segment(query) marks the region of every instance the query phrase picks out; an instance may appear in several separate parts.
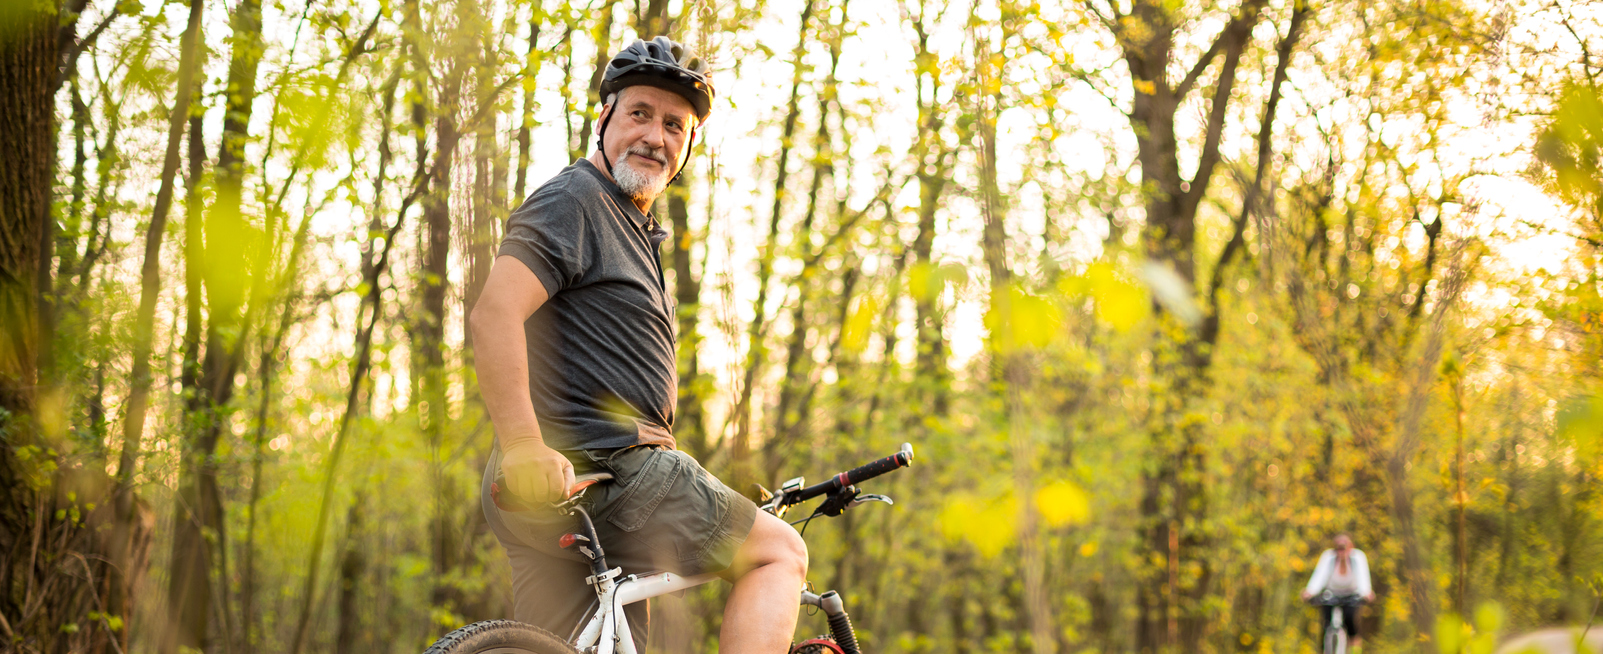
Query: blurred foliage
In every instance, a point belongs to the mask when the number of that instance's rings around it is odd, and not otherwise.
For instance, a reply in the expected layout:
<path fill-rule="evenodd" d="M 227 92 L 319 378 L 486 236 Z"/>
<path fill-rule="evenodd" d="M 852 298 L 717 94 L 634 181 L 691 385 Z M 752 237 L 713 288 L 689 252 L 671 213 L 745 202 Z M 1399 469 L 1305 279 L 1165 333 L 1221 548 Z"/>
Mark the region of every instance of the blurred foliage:
<path fill-rule="evenodd" d="M 1369 651 L 1489 652 L 1504 635 L 1588 620 L 1603 559 L 1603 113 L 1593 60 L 1547 42 L 1603 36 L 1598 18 L 1547 5 L 1499 9 L 1474 3 L 1342 2 L 1320 5 L 1291 58 L 1257 201 L 1244 208 L 1278 55 L 1297 2 L 1263 2 L 1224 103 L 1219 170 L 1198 201 L 1193 248 L 1179 263 L 1157 259 L 1140 233 L 1158 191 L 1138 174 L 1132 103 L 1173 93 L 1184 67 L 1163 83 L 1131 77 L 1127 54 L 1171 33 L 1176 61 L 1196 62 L 1239 6 L 1171 3 L 1043 3 L 814 0 L 805 26 L 802 2 L 610 2 L 433 0 L 344 6 L 286 0 L 263 6 L 261 69 L 245 137 L 243 207 L 209 212 L 235 36 L 231 4 L 205 5 L 198 158 L 181 149 L 180 196 L 160 250 L 151 407 L 130 481 L 151 536 L 126 612 L 88 603 L 59 629 L 80 652 L 94 633 L 129 634 L 133 652 L 158 651 L 172 576 L 195 563 L 172 553 L 183 479 L 208 465 L 216 474 L 219 529 L 208 531 L 209 652 L 290 652 L 308 614 L 304 651 L 416 652 L 456 625 L 509 615 L 509 566 L 481 516 L 477 494 L 494 431 L 479 401 L 464 324 L 477 273 L 509 210 L 593 138 L 595 56 L 662 27 L 712 60 L 720 101 L 686 173 L 687 203 L 655 211 L 691 232 L 664 260 L 671 291 L 695 283 L 696 362 L 680 391 L 699 402 L 697 458 L 724 479 L 759 455 L 781 477 L 827 475 L 914 443 L 916 465 L 864 486 L 897 499 L 808 526 L 812 582 L 843 592 L 868 652 L 1135 652 L 1143 584 L 1157 573 L 1199 593 L 1203 635 L 1173 652 L 1313 652 L 1318 616 L 1296 596 L 1332 534 L 1349 531 L 1370 557 L 1378 600 L 1363 611 Z M 63 517 L 101 533 L 124 436 L 143 252 L 173 99 L 185 5 L 89 2 L 76 34 L 108 25 L 73 63 L 58 103 L 52 359 L 32 421 L 47 440 L 15 447 L 14 479 Z M 1186 480 L 1206 489 L 1206 506 L 1176 530 L 1209 535 L 1198 553 L 1150 540 L 1147 483 L 1180 452 L 1163 436 L 1190 433 L 1208 454 Z M 714 651 L 727 585 L 662 599 L 651 628 L 661 652 Z M 1475 179 L 1511 167 L 1563 208 L 1559 215 L 1510 231 L 1498 226 L 1516 209 L 1478 192 Z M 1198 67 L 1192 95 L 1174 101 L 1181 168 L 1193 170 L 1221 74 L 1217 63 Z M 242 343 L 232 396 L 216 415 L 196 410 L 202 389 L 184 370 L 233 338 Z M 1179 390 L 1174 360 L 1215 319 L 1208 369 Z M 745 366 L 752 366 L 751 448 L 733 447 Z M 1509 246 L 1534 235 L 1558 236 L 1566 249 L 1520 260 Z M 756 311 L 754 273 L 766 252 L 776 259 L 765 311 Z M 986 260 L 986 210 L 999 210 L 1001 261 Z M 205 426 L 219 426 L 217 447 L 199 460 L 188 453 Z M 1027 551 L 1040 559 L 1044 598 L 1029 597 Z M 444 206 L 446 239 L 431 237 L 425 207 Z M 312 550 L 331 474 L 327 546 Z M 369 323 L 372 368 L 351 377 Z M 424 294 L 445 287 L 445 315 L 428 316 Z M 216 341 L 190 334 L 189 320 L 227 327 Z M 1049 614 L 1052 642 L 1038 642 L 1031 612 Z M 1522 148 L 1487 156 L 1479 144 L 1501 138 Z M 190 221 L 206 221 L 199 250 L 186 248 Z M 8 448 L 24 420 L 0 415 Z M 1416 594 L 1441 612 L 1420 626 Z M 446 247 L 444 274 L 428 267 L 433 247 Z M 803 616 L 801 634 L 823 633 L 823 621 Z M 1236 260 L 1217 261 L 1240 227 Z M 304 591 L 309 560 L 327 571 Z M 988 119 L 1001 153 L 984 150 Z M 1469 618 L 1452 610 L 1462 586 Z M 993 287 L 994 262 L 1012 277 Z"/>

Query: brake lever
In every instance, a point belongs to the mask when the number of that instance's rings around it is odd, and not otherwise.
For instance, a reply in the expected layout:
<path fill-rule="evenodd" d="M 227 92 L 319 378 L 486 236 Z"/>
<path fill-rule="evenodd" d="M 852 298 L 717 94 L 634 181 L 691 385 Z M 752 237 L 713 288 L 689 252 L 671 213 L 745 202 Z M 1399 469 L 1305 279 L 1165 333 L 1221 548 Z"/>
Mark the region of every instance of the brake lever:
<path fill-rule="evenodd" d="M 815 510 L 814 514 L 832 517 L 837 517 L 853 505 L 854 501 L 859 495 L 858 489 L 854 486 L 847 486 L 827 496 L 824 502 Z"/>
<path fill-rule="evenodd" d="M 852 508 L 864 504 L 872 502 L 882 502 L 890 505 L 894 505 L 894 500 L 888 496 L 876 494 L 861 494 L 847 504 L 846 508 Z"/>

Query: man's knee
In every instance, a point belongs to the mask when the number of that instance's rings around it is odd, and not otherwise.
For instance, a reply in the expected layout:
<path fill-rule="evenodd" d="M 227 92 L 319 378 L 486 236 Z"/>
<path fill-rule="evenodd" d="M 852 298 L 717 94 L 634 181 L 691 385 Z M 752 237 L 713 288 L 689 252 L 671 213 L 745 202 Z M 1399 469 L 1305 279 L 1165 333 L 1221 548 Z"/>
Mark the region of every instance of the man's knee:
<path fill-rule="evenodd" d="M 774 521 L 783 525 L 781 541 L 776 547 L 777 563 L 791 570 L 799 576 L 805 578 L 809 563 L 809 556 L 805 542 L 799 533 L 781 520 Z"/>
<path fill-rule="evenodd" d="M 746 542 L 741 546 L 735 569 L 737 578 L 759 568 L 772 566 L 790 572 L 799 577 L 805 577 L 808 565 L 808 555 L 805 542 L 794 528 L 774 516 L 764 513 L 759 513 Z"/>

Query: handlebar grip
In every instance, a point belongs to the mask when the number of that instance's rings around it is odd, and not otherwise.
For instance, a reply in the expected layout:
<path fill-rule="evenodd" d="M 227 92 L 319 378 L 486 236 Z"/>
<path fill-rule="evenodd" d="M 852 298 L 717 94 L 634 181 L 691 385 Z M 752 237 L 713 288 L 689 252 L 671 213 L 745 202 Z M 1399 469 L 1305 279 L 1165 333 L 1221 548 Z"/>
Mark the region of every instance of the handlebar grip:
<path fill-rule="evenodd" d="M 837 491 L 847 486 L 854 485 L 900 468 L 909 466 L 913 457 L 913 452 L 910 444 L 904 443 L 901 450 L 896 454 L 877 460 L 845 472 L 839 473 L 828 480 L 786 495 L 782 503 L 787 506 L 796 504 L 819 496 Z"/>
<path fill-rule="evenodd" d="M 846 484 L 854 485 L 892 471 L 896 469 L 910 465 L 911 456 L 910 452 L 898 452 L 898 453 L 869 463 L 844 473 Z"/>

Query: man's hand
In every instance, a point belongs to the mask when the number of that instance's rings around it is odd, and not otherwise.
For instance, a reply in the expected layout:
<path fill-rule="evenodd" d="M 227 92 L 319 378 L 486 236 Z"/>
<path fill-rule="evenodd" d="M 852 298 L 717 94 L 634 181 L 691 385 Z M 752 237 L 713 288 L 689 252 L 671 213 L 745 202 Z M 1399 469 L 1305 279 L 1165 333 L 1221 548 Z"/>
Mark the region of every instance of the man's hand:
<path fill-rule="evenodd" d="M 1375 595 L 1372 591 L 1363 596 L 1363 601 L 1367 603 L 1372 603 L 1375 599 Z"/>
<path fill-rule="evenodd" d="M 514 496 L 524 501 L 540 504 L 559 502 L 567 498 L 567 490 L 575 484 L 575 476 L 571 462 L 557 451 L 548 447 L 540 440 L 527 438 L 517 440 L 506 446 L 502 452 L 501 468 L 509 490 Z"/>
<path fill-rule="evenodd" d="M 1300 592 L 1302 600 L 1306 601 L 1312 597 L 1313 593 L 1309 592 L 1309 591 L 1305 589 Z"/>

